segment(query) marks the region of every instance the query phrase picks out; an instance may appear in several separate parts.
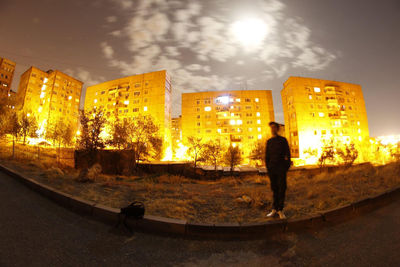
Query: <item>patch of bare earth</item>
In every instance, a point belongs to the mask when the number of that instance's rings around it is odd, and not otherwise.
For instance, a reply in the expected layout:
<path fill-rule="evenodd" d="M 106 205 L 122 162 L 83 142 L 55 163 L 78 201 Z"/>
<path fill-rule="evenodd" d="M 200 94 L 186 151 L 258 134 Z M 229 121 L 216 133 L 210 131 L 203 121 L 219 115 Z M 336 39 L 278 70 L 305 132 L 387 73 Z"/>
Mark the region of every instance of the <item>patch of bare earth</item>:
<path fill-rule="evenodd" d="M 255 176 L 239 178 L 229 177 L 214 181 L 199 181 L 171 175 L 113 176 L 100 174 L 95 177 L 94 182 L 82 183 L 76 181 L 79 172 L 69 167 L 59 168 L 49 162 L 31 161 L 6 160 L 2 159 L 1 163 L 26 175 L 61 191 L 109 206 L 119 208 L 126 205 L 135 200 L 144 201 L 146 208 L 146 213 L 171 218 L 185 219 L 191 222 L 205 222 L 209 223 L 224 222 L 261 222 L 266 220 L 266 211 L 270 208 L 272 196 L 268 176 Z M 392 163 L 384 166 L 376 167 L 369 165 L 356 166 L 330 173 L 324 171 L 313 176 L 310 171 L 294 172 L 289 172 L 285 211 L 289 217 L 295 218 L 342 206 L 364 198 L 375 196 L 390 189 L 397 188 L 400 184 L 400 163 Z"/>

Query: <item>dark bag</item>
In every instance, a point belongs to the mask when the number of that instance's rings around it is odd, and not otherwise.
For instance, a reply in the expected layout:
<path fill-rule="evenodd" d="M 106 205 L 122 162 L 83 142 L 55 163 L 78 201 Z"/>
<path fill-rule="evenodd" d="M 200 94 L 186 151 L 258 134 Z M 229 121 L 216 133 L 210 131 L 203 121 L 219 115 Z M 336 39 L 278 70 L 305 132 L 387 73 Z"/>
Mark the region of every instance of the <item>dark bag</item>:
<path fill-rule="evenodd" d="M 129 230 L 129 232 L 133 233 L 131 228 L 127 225 L 126 220 L 127 218 L 142 219 L 144 215 L 145 211 L 144 203 L 135 201 L 128 205 L 128 206 L 121 208 L 121 210 L 118 218 L 119 218 L 117 223 L 115 226 L 116 229 L 120 224 L 121 221 L 120 216 L 120 215 L 124 215 L 123 221 L 123 225 Z"/>
<path fill-rule="evenodd" d="M 145 208 L 143 203 L 141 202 L 135 201 L 128 205 L 128 206 L 121 208 L 121 214 L 126 216 L 127 217 L 135 218 L 136 219 L 142 219 L 145 213 Z"/>

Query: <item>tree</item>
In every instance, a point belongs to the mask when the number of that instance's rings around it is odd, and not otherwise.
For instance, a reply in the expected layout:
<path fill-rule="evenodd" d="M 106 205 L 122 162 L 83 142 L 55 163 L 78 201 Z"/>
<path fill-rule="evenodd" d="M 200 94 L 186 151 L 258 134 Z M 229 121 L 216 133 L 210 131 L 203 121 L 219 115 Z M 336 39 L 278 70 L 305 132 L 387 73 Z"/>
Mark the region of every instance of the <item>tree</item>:
<path fill-rule="evenodd" d="M 21 134 L 23 138 L 23 144 L 27 143 L 26 142 L 26 137 L 37 137 L 36 131 L 38 130 L 36 119 L 32 116 L 27 116 L 29 115 L 23 112 L 21 115 L 20 124 L 21 130 Z"/>
<path fill-rule="evenodd" d="M 100 136 L 104 128 L 106 121 L 104 114 L 102 109 L 94 109 L 88 112 L 80 111 L 80 115 L 81 133 L 78 139 L 78 146 L 82 149 L 90 152 L 94 152 L 100 149 L 105 147 L 105 143 L 102 137 Z"/>
<path fill-rule="evenodd" d="M 117 118 L 115 122 L 111 125 L 111 131 L 109 140 L 106 142 L 110 145 L 119 149 L 119 150 L 127 146 L 128 140 L 127 141 L 128 136 L 127 132 L 128 126 L 128 122 L 126 121 L 121 122 L 118 118 Z"/>
<path fill-rule="evenodd" d="M 329 141 L 331 142 L 325 142 L 322 148 L 322 152 L 318 160 L 318 164 L 320 167 L 321 168 L 325 166 L 327 161 L 334 161 L 335 157 L 335 152 L 333 140 Z"/>
<path fill-rule="evenodd" d="M 266 146 L 266 141 L 264 140 L 259 140 L 255 145 L 252 150 L 250 154 L 250 159 L 258 161 L 261 161 L 262 164 L 265 160 Z"/>
<path fill-rule="evenodd" d="M 70 146 L 73 142 L 74 134 L 74 130 L 71 124 L 68 124 L 64 131 L 62 132 L 61 136 L 62 142 L 64 146 L 65 147 Z"/>
<path fill-rule="evenodd" d="M 142 160 L 146 160 L 150 157 L 157 158 L 161 155 L 162 151 L 162 138 L 158 135 L 159 127 L 155 123 L 153 119 L 149 116 L 144 116 L 140 115 L 136 117 L 131 121 L 126 121 L 126 148 L 133 149 L 136 165 Z"/>
<path fill-rule="evenodd" d="M 17 140 L 19 135 L 21 131 L 21 125 L 18 119 L 16 112 L 12 112 L 9 117 L 8 120 L 7 131 L 5 131 L 13 136 L 13 141 Z"/>
<path fill-rule="evenodd" d="M 230 167 L 230 171 L 233 172 L 235 166 L 239 165 L 242 161 L 241 152 L 238 146 L 234 147 L 232 145 L 230 146 L 229 146 L 224 156 L 224 160 L 226 164 Z"/>
<path fill-rule="evenodd" d="M 194 137 L 192 136 L 187 138 L 188 148 L 187 153 L 189 157 L 193 159 L 194 167 L 195 169 L 197 166 L 198 161 L 202 161 L 201 155 L 203 154 L 203 151 L 205 147 L 205 145 L 202 141 L 202 138 L 198 137 Z"/>
<path fill-rule="evenodd" d="M 65 126 L 64 122 L 60 119 L 56 121 L 48 124 L 46 128 L 46 138 L 52 140 L 52 143 L 54 147 L 58 145 L 60 148 L 62 140 L 62 136 L 64 132 L 65 128 Z"/>
<path fill-rule="evenodd" d="M 204 145 L 203 154 L 201 158 L 203 158 L 205 162 L 206 162 L 214 166 L 215 170 L 217 170 L 218 163 L 220 162 L 222 157 L 223 151 L 221 143 L 222 142 L 218 139 L 217 141 L 211 141 L 208 143 Z"/>
<path fill-rule="evenodd" d="M 342 147 L 338 149 L 337 148 L 336 154 L 341 158 L 344 163 L 345 166 L 351 166 L 357 158 L 359 153 L 358 154 L 358 150 L 355 148 L 355 144 L 353 143 L 349 143 L 351 144 L 346 144 Z"/>

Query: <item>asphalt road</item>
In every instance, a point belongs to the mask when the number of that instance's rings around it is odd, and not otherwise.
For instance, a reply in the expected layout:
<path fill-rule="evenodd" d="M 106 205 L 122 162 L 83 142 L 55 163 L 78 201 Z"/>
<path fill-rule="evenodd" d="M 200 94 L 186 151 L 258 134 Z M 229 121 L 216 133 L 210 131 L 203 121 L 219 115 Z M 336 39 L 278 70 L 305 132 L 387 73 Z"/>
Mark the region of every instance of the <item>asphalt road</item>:
<path fill-rule="evenodd" d="M 248 266 L 390 266 L 400 266 L 400 200 L 385 207 L 351 221 L 314 232 L 284 234 L 264 240 L 252 241 L 203 241 L 164 237 L 140 233 L 129 235 L 122 229 L 116 229 L 73 213 L 57 205 L 27 188 L 12 178 L 0 172 L 0 266 Z"/>

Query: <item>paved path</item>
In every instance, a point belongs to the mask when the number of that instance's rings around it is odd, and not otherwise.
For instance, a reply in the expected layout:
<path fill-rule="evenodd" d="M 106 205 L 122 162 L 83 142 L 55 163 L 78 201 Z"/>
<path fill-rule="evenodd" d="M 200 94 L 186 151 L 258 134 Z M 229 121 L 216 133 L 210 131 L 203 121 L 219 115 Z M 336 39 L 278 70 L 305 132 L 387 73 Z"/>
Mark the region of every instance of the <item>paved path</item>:
<path fill-rule="evenodd" d="M 298 234 L 288 234 L 261 241 L 199 241 L 162 237 L 139 233 L 129 236 L 122 231 L 113 229 L 109 226 L 87 219 L 62 208 L 32 191 L 10 177 L 0 172 L 0 266 L 172 266 L 284 266 L 400 266 L 400 201 L 343 224 L 323 229 L 317 232 L 309 232 Z"/>

